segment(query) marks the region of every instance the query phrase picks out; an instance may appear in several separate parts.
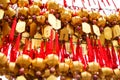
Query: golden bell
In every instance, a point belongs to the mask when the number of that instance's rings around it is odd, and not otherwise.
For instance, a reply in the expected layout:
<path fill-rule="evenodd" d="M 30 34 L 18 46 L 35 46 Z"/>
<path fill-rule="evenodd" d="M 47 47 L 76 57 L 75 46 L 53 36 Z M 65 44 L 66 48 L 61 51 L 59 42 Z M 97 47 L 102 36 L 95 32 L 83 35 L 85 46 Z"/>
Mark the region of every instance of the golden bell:
<path fill-rule="evenodd" d="M 22 67 L 23 67 L 27 68 L 31 63 L 31 59 L 28 55 L 24 54 L 19 56 L 18 57 L 16 61 L 16 63 Z"/>
<path fill-rule="evenodd" d="M 8 61 L 6 56 L 4 55 L 5 54 L 0 52 L 0 66 L 2 66 L 2 67 L 7 65 L 7 61 Z"/>
<path fill-rule="evenodd" d="M 49 54 L 45 59 L 45 61 L 48 65 L 53 66 L 58 65 L 59 61 L 58 56 L 54 54 Z"/>
<path fill-rule="evenodd" d="M 33 68 L 34 67 L 38 69 L 43 70 L 45 68 L 45 64 L 43 59 L 41 58 L 36 58 L 33 60 L 32 61 Z"/>
<path fill-rule="evenodd" d="M 113 74 L 113 70 L 111 68 L 107 67 L 104 67 L 100 70 L 102 71 L 102 75 L 107 76 Z"/>
<path fill-rule="evenodd" d="M 81 74 L 82 80 L 91 80 L 92 75 L 88 72 L 84 71 L 86 72 L 82 72 Z"/>
<path fill-rule="evenodd" d="M 78 71 L 82 72 L 83 70 L 83 64 L 81 62 L 77 61 L 73 61 L 73 63 L 71 69 L 73 71 Z"/>
<path fill-rule="evenodd" d="M 19 76 L 15 79 L 18 80 L 25 80 L 27 79 L 23 76 Z"/>
<path fill-rule="evenodd" d="M 68 72 L 69 68 L 69 65 L 65 63 L 59 63 L 59 71 L 62 72 Z"/>
<path fill-rule="evenodd" d="M 100 67 L 99 63 L 95 62 L 91 62 L 89 63 L 88 64 L 88 70 L 91 72 L 97 72 L 100 68 Z"/>
<path fill-rule="evenodd" d="M 69 65 L 70 69 L 71 68 L 73 63 L 72 59 L 67 59 L 66 57 L 65 62 L 65 63 Z"/>
<path fill-rule="evenodd" d="M 120 69 L 117 68 L 115 69 L 114 70 L 115 77 L 116 75 L 119 79 L 120 77 Z"/>
<path fill-rule="evenodd" d="M 18 67 L 17 67 L 15 62 L 9 62 L 8 66 L 8 70 L 13 73 L 17 74 L 18 72 Z"/>

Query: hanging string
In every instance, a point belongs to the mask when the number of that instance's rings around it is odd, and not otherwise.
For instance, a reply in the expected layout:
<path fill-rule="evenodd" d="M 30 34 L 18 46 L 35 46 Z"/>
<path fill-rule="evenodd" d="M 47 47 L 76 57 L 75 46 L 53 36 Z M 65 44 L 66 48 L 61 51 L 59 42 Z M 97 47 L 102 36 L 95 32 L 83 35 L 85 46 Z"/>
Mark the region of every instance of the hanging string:
<path fill-rule="evenodd" d="M 118 9 L 114 1 L 115 0 L 112 0 L 113 3 L 116 9 Z"/>
<path fill-rule="evenodd" d="M 108 0 L 106 0 L 109 6 L 110 6 L 110 4 Z"/>
<path fill-rule="evenodd" d="M 93 2 L 96 6 L 96 2 L 93 0 Z"/>

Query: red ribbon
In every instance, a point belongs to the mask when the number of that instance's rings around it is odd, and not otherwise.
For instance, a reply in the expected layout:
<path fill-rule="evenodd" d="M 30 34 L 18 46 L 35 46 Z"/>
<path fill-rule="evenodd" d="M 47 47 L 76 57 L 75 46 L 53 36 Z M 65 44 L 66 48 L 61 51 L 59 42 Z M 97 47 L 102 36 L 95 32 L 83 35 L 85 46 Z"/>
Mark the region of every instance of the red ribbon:
<path fill-rule="evenodd" d="M 12 24 L 12 27 L 10 31 L 10 38 L 9 36 L 10 41 L 13 41 L 14 37 L 15 27 L 16 29 L 17 19 L 15 17 Z"/>

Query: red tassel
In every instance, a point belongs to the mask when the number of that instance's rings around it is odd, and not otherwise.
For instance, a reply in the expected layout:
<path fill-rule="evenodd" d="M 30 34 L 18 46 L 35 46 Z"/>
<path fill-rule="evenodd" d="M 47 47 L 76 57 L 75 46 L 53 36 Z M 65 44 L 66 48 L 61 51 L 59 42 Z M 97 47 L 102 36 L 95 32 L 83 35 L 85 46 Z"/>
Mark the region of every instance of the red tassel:
<path fill-rule="evenodd" d="M 58 36 L 58 32 L 56 32 L 55 41 L 56 44 L 55 45 L 56 49 L 55 47 L 56 51 L 56 55 L 59 55 L 59 41 Z"/>
<path fill-rule="evenodd" d="M 44 59 L 45 58 L 44 47 L 44 41 L 41 42 L 40 52 L 38 56 L 39 57 Z"/>
<path fill-rule="evenodd" d="M 49 51 L 50 55 L 53 51 L 53 30 L 51 29 L 50 38 L 49 45 L 50 53 Z"/>
<path fill-rule="evenodd" d="M 10 55 L 10 62 L 15 62 L 17 57 L 18 49 L 19 51 L 20 41 L 21 35 L 19 34 L 18 33 L 18 37 L 17 37 L 15 46 L 12 48 Z"/>
<path fill-rule="evenodd" d="M 106 49 L 108 59 L 109 63 L 108 61 L 109 64 L 109 67 L 112 68 L 113 61 L 112 60 L 112 55 L 108 45 L 107 44 Z"/>
<path fill-rule="evenodd" d="M 64 62 L 65 55 L 66 53 L 65 44 L 64 42 L 62 46 L 61 44 L 61 47 L 59 55 L 60 62 Z"/>
<path fill-rule="evenodd" d="M 76 50 L 76 54 L 78 58 L 78 61 L 83 62 L 81 63 L 85 64 L 84 58 L 83 57 L 82 48 L 79 43 L 79 39 L 78 38 Z"/>
<path fill-rule="evenodd" d="M 118 58 L 119 62 L 118 63 L 118 68 L 120 65 L 120 49 L 118 49 Z"/>
<path fill-rule="evenodd" d="M 29 43 L 29 41 L 26 37 L 25 41 L 25 45 L 23 49 L 23 54 L 29 55 L 27 50 Z"/>
<path fill-rule="evenodd" d="M 50 39 L 50 40 L 46 42 L 46 56 L 49 54 L 53 53 L 53 30 L 51 28 Z"/>
<path fill-rule="evenodd" d="M 90 37 L 87 37 L 87 41 L 88 51 L 88 58 L 89 62 L 95 61 L 94 60 L 93 49 L 92 50 L 91 42 L 89 38 Z"/>
<path fill-rule="evenodd" d="M 70 47 L 72 52 L 73 58 L 73 60 L 77 60 L 76 54 L 75 54 L 74 50 L 74 46 L 72 41 L 72 37 L 70 37 Z"/>
<path fill-rule="evenodd" d="M 117 56 L 115 55 L 117 55 L 113 46 L 112 47 L 112 55 L 113 65 L 113 69 L 116 68 L 117 68 Z"/>
<path fill-rule="evenodd" d="M 45 55 L 46 57 L 49 53 L 50 55 L 49 49 L 50 45 L 49 47 L 49 41 L 46 41 L 46 49 L 45 54 L 47 55 Z"/>
<path fill-rule="evenodd" d="M 100 40 L 98 38 L 98 49 L 97 47 L 98 54 L 97 52 L 97 57 L 99 61 L 99 63 L 101 67 L 105 66 L 104 59 L 105 61 L 104 57 L 105 58 L 104 56 L 105 54 L 102 47 Z"/>
<path fill-rule="evenodd" d="M 87 69 L 88 61 L 89 63 L 88 59 L 88 55 L 84 55 L 84 69 L 85 71 Z"/>
<path fill-rule="evenodd" d="M 18 50 L 20 46 L 20 44 L 21 34 L 18 34 L 18 38 L 17 36 L 15 47 L 17 51 L 18 51 Z"/>
<path fill-rule="evenodd" d="M 9 37 L 10 41 L 13 41 L 14 37 L 15 27 L 16 29 L 17 19 L 15 17 L 12 24 L 12 27 L 10 31 L 10 39 Z"/>

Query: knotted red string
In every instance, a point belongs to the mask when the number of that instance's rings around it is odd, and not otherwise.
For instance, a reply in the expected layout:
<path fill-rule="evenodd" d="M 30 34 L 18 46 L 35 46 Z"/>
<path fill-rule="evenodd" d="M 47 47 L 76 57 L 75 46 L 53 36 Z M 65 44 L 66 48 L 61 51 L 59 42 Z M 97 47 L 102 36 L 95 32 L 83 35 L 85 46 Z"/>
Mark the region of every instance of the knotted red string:
<path fill-rule="evenodd" d="M 12 25 L 12 27 L 10 31 L 9 40 L 12 41 L 13 41 L 14 37 L 14 34 L 17 22 L 17 18 L 14 18 Z"/>

